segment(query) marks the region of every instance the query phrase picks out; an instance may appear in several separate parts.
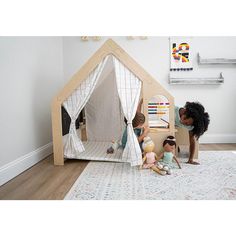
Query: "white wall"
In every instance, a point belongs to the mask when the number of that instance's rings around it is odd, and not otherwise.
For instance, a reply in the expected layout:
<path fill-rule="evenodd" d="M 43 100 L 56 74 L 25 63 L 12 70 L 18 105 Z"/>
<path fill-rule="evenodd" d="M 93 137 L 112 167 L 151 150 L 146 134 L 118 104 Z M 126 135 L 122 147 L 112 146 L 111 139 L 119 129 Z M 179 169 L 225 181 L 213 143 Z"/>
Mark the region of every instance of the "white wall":
<path fill-rule="evenodd" d="M 0 122 L 0 185 L 6 182 L 39 161 L 46 156 L 52 153 L 52 144 L 50 108 L 52 98 L 74 74 L 105 41 L 108 37 L 103 37 L 101 41 L 81 42 L 79 37 L 0 37 L 0 103 L 1 107 Z M 236 142 L 236 124 L 235 120 L 236 114 L 235 104 L 236 100 L 236 66 L 198 66 L 196 58 L 198 52 L 207 57 L 227 57 L 236 58 L 236 37 L 193 37 L 194 71 L 182 73 L 197 76 L 216 76 L 222 71 L 225 78 L 225 84 L 218 86 L 173 86 L 168 85 L 169 62 L 169 42 L 167 37 L 150 37 L 146 40 L 128 40 L 124 37 L 111 37 L 120 45 L 140 64 L 167 89 L 174 95 L 176 103 L 182 105 L 187 101 L 200 101 L 211 115 L 211 123 L 208 131 L 200 141 L 205 142 L 221 143 Z"/>
<path fill-rule="evenodd" d="M 193 62 L 194 72 L 171 72 L 180 75 L 199 77 L 204 76 L 218 76 L 222 71 L 226 82 L 222 85 L 168 85 L 169 62 L 169 41 L 168 37 L 150 37 L 146 40 L 127 40 L 126 37 L 111 37 L 122 47 L 141 65 L 168 90 L 175 98 L 175 103 L 179 105 L 184 105 L 186 101 L 198 101 L 203 104 L 210 115 L 211 121 L 208 132 L 201 138 L 200 142 L 211 143 L 236 143 L 236 124 L 235 120 L 236 114 L 236 109 L 235 105 L 236 101 L 236 65 L 199 66 L 197 62 L 197 53 L 199 52 L 204 57 L 223 57 L 236 58 L 236 37 L 192 37 L 193 53 Z M 64 78 L 65 82 L 69 80 L 74 73 L 82 66 L 105 41 L 109 37 L 102 37 L 102 40 L 97 42 L 93 41 L 84 42 L 80 41 L 80 37 L 63 37 L 63 46 Z"/>
<path fill-rule="evenodd" d="M 0 185 L 5 182 L 19 172 L 19 173 L 52 152 L 51 118 L 50 111 L 51 102 L 52 98 L 62 86 L 63 80 L 63 74 L 62 37 L 0 37 L 0 82 L 1 80 L 0 95 L 1 112 L 0 119 Z"/>

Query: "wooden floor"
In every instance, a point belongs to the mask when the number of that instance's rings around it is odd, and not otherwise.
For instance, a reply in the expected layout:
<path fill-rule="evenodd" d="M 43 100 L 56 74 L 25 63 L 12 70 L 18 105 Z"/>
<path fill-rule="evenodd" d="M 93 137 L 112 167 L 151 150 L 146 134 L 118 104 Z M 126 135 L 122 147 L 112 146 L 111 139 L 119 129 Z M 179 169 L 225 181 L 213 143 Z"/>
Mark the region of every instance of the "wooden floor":
<path fill-rule="evenodd" d="M 21 174 L 4 185 L 0 187 L 0 199 L 9 200 L 44 200 L 63 199 L 66 194 L 87 165 L 88 161 L 76 160 L 67 160 L 64 166 L 54 166 L 53 163 L 52 155 L 51 155 L 31 168 Z M 200 144 L 200 150 L 236 150 L 236 144 Z"/>

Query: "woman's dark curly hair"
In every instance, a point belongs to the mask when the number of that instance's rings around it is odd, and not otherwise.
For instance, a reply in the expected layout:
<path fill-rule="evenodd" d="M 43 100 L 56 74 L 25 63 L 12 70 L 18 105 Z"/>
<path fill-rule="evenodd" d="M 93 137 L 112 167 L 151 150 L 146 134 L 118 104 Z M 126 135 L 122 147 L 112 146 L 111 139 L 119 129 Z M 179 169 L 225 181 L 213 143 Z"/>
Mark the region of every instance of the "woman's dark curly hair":
<path fill-rule="evenodd" d="M 187 118 L 191 118 L 193 119 L 193 123 L 192 126 L 194 127 L 192 131 L 191 129 L 192 134 L 196 137 L 197 140 L 205 131 L 207 131 L 210 120 L 209 114 L 206 111 L 205 113 L 205 108 L 198 102 L 186 102 L 185 106 L 184 108 L 186 109 L 184 114 L 186 117 Z"/>

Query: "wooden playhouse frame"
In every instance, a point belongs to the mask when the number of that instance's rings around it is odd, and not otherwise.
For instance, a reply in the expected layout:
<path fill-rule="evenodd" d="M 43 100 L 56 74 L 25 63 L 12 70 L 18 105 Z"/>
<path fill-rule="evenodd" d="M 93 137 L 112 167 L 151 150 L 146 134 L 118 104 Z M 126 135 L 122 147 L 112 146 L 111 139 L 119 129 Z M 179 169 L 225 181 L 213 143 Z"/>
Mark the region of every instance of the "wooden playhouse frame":
<path fill-rule="evenodd" d="M 87 78 L 89 74 L 107 55 L 111 54 L 119 60 L 133 73 L 142 81 L 142 87 L 143 107 L 142 111 L 146 118 L 146 126 L 148 123 L 148 103 L 150 99 L 156 95 L 161 95 L 165 96 L 168 100 L 170 104 L 169 111 L 169 128 L 154 128 L 150 129 L 149 135 L 155 143 L 155 152 L 159 154 L 162 149 L 162 144 L 164 139 L 169 135 L 175 135 L 174 116 L 174 99 L 172 95 L 165 89 L 149 74 L 130 56 L 116 43 L 112 39 L 108 39 L 94 54 L 82 67 L 72 78 L 65 86 L 54 98 L 52 104 L 52 128 L 53 142 L 54 164 L 57 165 L 64 165 L 63 142 L 62 131 L 61 108 L 62 104 L 81 83 L 85 79 Z"/>

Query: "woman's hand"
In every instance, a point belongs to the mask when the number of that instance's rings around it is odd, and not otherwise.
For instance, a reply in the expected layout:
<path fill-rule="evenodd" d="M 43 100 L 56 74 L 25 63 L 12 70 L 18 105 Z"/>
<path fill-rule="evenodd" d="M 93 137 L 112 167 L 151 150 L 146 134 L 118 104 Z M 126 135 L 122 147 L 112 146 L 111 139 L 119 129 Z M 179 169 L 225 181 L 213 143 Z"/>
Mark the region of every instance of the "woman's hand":
<path fill-rule="evenodd" d="M 189 159 L 187 163 L 186 161 L 187 164 L 199 165 L 200 163 L 197 162 L 192 160 L 193 159 Z"/>

